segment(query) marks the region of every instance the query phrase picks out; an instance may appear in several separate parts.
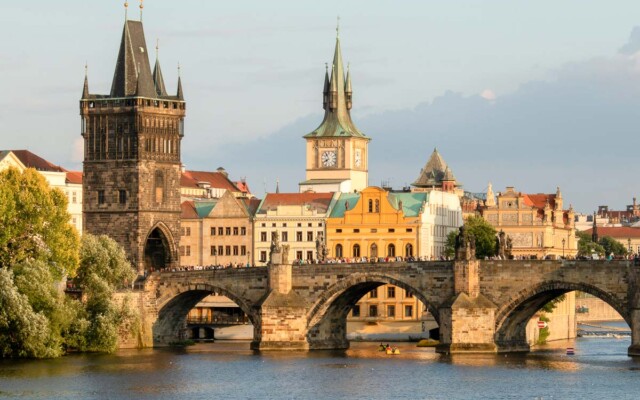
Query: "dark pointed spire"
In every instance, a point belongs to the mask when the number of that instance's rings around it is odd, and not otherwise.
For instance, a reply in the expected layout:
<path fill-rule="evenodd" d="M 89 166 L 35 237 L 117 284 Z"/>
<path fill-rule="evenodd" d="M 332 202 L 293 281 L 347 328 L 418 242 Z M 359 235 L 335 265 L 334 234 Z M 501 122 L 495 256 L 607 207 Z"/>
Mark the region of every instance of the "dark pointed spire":
<path fill-rule="evenodd" d="M 347 97 L 346 90 L 345 77 L 341 51 L 339 32 L 339 25 L 336 29 L 337 33 L 332 69 L 329 82 L 327 82 L 328 74 L 325 74 L 325 82 L 323 92 L 329 92 L 324 96 L 323 103 L 323 107 L 325 111 L 324 119 L 318 128 L 312 132 L 304 136 L 305 138 L 318 137 L 350 137 L 354 136 L 368 139 L 366 135 L 359 131 L 351 119 L 350 113 L 351 103 L 351 91 Z"/>
<path fill-rule="evenodd" d="M 167 93 L 160 65 L 159 58 L 159 40 L 157 40 L 156 47 L 156 60 L 153 72 L 153 78 L 155 90 L 158 96 L 167 96 Z"/>
<path fill-rule="evenodd" d="M 88 99 L 89 97 L 88 75 L 88 66 L 89 65 L 85 64 L 85 75 L 83 88 L 82 99 Z"/>
<path fill-rule="evenodd" d="M 137 96 L 153 98 L 157 97 L 154 86 L 142 23 L 138 21 L 126 21 L 124 27 L 111 90 L 111 97 L 122 97 Z"/>
<path fill-rule="evenodd" d="M 178 75 L 177 92 L 177 96 L 178 100 L 184 100 L 182 85 L 181 80 L 181 75 L 180 70 L 181 68 L 179 64 L 178 65 Z"/>
<path fill-rule="evenodd" d="M 597 215 L 595 211 L 593 214 L 592 234 L 592 240 L 594 243 L 598 243 L 599 238 L 597 228 Z"/>
<path fill-rule="evenodd" d="M 323 109 L 327 109 L 328 104 L 329 100 L 330 87 L 328 71 L 328 65 L 329 64 L 325 63 L 325 76 L 323 94 Z"/>
<path fill-rule="evenodd" d="M 345 87 L 345 94 L 346 106 L 349 111 L 352 107 L 352 92 L 351 79 L 350 70 L 350 66 L 348 63 L 347 69 L 347 73 Z"/>

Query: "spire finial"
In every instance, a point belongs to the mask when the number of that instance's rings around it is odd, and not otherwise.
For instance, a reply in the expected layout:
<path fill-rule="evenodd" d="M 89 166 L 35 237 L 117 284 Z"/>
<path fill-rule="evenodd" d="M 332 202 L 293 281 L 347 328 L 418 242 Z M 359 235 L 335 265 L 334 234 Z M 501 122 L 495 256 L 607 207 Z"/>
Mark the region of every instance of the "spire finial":
<path fill-rule="evenodd" d="M 155 46 L 156 52 L 156 58 L 158 58 L 159 50 L 159 38 L 157 38 L 156 41 L 156 48 Z"/>
<path fill-rule="evenodd" d="M 325 62 L 325 68 L 328 74 L 328 64 L 329 63 Z"/>
<path fill-rule="evenodd" d="M 340 39 L 339 38 L 340 22 L 340 17 L 338 14 L 337 19 L 336 34 L 336 38 Z"/>
<path fill-rule="evenodd" d="M 181 66 L 179 62 L 178 63 L 178 67 L 177 65 L 178 73 L 178 77 L 181 77 Z"/>
<path fill-rule="evenodd" d="M 128 4 L 129 6 L 128 1 L 125 1 L 124 5 L 125 11 L 125 21 L 127 20 L 127 16 L 128 6 Z"/>
<path fill-rule="evenodd" d="M 140 12 L 140 21 L 142 22 L 144 4 L 143 6 L 143 0 L 140 0 L 140 6 L 139 4 Z"/>
<path fill-rule="evenodd" d="M 85 78 L 89 77 L 88 76 L 88 63 L 89 62 L 85 61 Z"/>

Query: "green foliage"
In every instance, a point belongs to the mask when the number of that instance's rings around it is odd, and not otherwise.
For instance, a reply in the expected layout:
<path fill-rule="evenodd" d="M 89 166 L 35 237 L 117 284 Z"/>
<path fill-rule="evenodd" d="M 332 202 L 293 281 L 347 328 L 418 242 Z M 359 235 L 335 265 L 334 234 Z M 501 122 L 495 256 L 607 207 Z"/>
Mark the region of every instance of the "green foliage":
<path fill-rule="evenodd" d="M 455 243 L 456 237 L 458 233 L 457 231 L 451 231 L 447 236 L 447 238 L 445 248 L 445 255 L 448 257 L 454 257 L 455 255 Z"/>
<path fill-rule="evenodd" d="M 603 247 L 605 254 L 609 255 L 612 254 L 617 256 L 624 255 L 628 254 L 628 249 L 621 243 L 612 237 L 608 236 L 604 236 L 599 239 L 599 244 Z"/>
<path fill-rule="evenodd" d="M 552 300 L 543 306 L 540 310 L 540 311 L 548 313 L 550 313 L 556 308 L 557 304 L 565 300 L 566 296 L 564 294 Z"/>
<path fill-rule="evenodd" d="M 476 256 L 479 258 L 491 257 L 497 255 L 496 242 L 496 231 L 491 224 L 481 217 L 477 216 L 471 216 L 465 222 L 465 229 L 470 233 L 474 235 L 476 239 Z"/>
<path fill-rule="evenodd" d="M 75 229 L 69 222 L 70 216 L 67 211 L 67 199 L 61 191 L 50 188 L 45 179 L 35 169 L 27 169 L 22 173 L 16 169 L 10 168 L 0 173 L 0 268 L 6 268 L 28 260 L 41 260 L 51 269 L 53 277 L 59 279 L 68 274 L 73 274 L 78 264 L 79 237 Z"/>

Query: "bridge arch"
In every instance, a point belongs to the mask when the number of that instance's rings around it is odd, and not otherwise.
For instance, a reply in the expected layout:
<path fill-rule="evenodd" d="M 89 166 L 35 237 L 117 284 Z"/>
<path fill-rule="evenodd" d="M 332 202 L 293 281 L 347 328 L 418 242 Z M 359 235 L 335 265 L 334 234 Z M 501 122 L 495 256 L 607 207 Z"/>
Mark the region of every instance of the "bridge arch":
<path fill-rule="evenodd" d="M 348 348 L 349 344 L 346 338 L 346 319 L 349 312 L 359 300 L 372 290 L 385 284 L 391 284 L 411 293 L 424 304 L 439 324 L 439 315 L 437 311 L 437 305 L 427 299 L 425 294 L 410 284 L 394 277 L 383 273 L 356 273 L 338 281 L 332 285 L 319 296 L 311 306 L 307 315 L 308 327 L 307 339 L 310 349 L 323 349 Z"/>
<path fill-rule="evenodd" d="M 166 297 L 166 298 L 158 303 L 158 316 L 153 326 L 153 338 L 154 346 L 158 346 L 165 345 L 180 339 L 180 333 L 184 325 L 185 320 L 190 310 L 196 306 L 199 302 L 207 296 L 214 293 L 225 296 L 235 303 L 247 316 L 250 322 L 255 326 L 257 317 L 253 309 L 247 301 L 233 292 L 223 287 L 210 284 L 199 283 L 195 284 L 187 283 L 175 287 Z"/>
<path fill-rule="evenodd" d="M 526 326 L 528 322 L 545 304 L 562 295 L 572 291 L 581 291 L 599 298 L 607 303 L 621 315 L 629 326 L 631 326 L 630 316 L 621 300 L 607 291 L 591 284 L 557 281 L 547 281 L 520 291 L 508 302 L 496 311 L 495 339 L 500 351 L 528 351 L 529 347 L 527 343 L 526 332 Z"/>

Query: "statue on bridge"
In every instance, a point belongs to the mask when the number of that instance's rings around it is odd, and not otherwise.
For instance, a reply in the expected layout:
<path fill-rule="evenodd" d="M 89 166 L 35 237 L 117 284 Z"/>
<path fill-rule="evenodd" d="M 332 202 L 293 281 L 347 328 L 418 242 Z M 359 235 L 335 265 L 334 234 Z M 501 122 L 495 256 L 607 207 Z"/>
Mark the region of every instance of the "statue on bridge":
<path fill-rule="evenodd" d="M 506 252 L 507 244 L 506 235 L 505 233 L 502 229 L 498 234 L 496 238 L 496 242 L 498 251 L 498 254 L 497 254 L 500 259 L 506 259 Z"/>
<path fill-rule="evenodd" d="M 476 255 L 476 249 L 475 236 L 469 233 L 465 230 L 464 226 L 461 226 L 455 240 L 455 260 L 470 260 L 475 259 Z"/>
<path fill-rule="evenodd" d="M 279 239 L 279 232 L 275 231 L 271 233 L 270 259 L 269 262 L 271 264 L 282 264 L 286 263 L 288 254 L 288 246 L 281 246 Z"/>
<path fill-rule="evenodd" d="M 323 233 L 319 232 L 316 239 L 316 245 L 317 259 L 320 263 L 325 261 L 328 254 L 328 250 L 325 243 Z"/>

